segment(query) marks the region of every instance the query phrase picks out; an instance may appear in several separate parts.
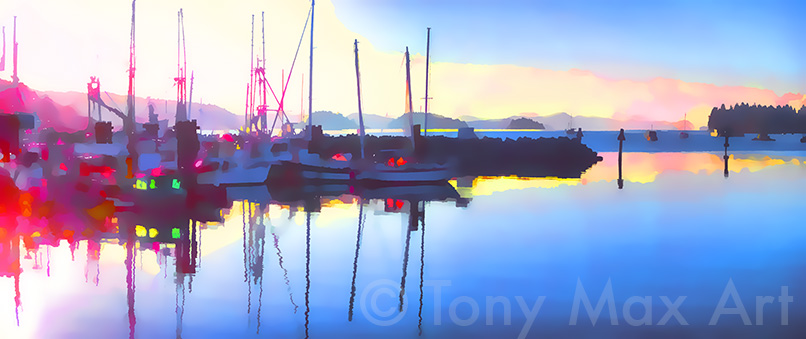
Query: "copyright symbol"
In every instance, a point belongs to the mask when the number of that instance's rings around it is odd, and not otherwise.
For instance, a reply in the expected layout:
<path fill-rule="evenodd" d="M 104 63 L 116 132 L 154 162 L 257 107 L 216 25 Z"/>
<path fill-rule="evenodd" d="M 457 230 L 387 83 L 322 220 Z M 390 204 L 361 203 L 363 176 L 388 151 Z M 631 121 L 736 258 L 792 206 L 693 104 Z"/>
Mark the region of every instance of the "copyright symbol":
<path fill-rule="evenodd" d="M 398 299 L 400 295 L 400 289 L 398 283 L 387 279 L 381 279 L 370 283 L 362 292 L 360 299 L 360 309 L 365 318 L 375 325 L 380 326 L 390 326 L 399 322 L 405 314 L 409 305 L 404 302 L 402 310 L 399 309 Z"/>

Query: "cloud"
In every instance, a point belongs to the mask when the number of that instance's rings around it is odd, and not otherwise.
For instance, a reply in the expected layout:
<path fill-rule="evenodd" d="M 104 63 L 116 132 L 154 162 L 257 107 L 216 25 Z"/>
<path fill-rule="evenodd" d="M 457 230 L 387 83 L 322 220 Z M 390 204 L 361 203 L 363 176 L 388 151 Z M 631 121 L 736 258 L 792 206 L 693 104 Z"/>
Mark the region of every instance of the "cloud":
<path fill-rule="evenodd" d="M 705 124 L 711 107 L 743 102 L 771 105 L 800 105 L 806 102 L 805 95 L 789 93 L 779 97 L 771 90 L 737 86 L 719 86 L 662 78 L 634 80 L 605 77 L 583 70 L 549 70 L 513 65 L 486 65 L 433 62 L 431 68 L 429 111 L 452 117 L 471 115 L 483 118 L 500 118 L 528 112 L 546 115 L 564 111 L 574 115 L 673 121 L 682 120 L 684 113 L 697 127 Z M 240 2 L 223 7 L 217 2 L 137 1 L 137 96 L 174 97 L 173 77 L 176 72 L 176 11 L 183 6 L 188 50 L 188 66 L 195 74 L 193 99 L 219 105 L 237 114 L 243 114 L 246 87 L 249 77 L 251 14 L 256 14 L 255 55 L 261 55 L 261 11 L 265 11 L 267 75 L 279 97 L 281 74 L 288 76 L 309 7 L 308 1 Z M 130 9 L 130 4 L 88 3 L 84 7 L 59 5 L 56 0 L 35 6 L 19 1 L 0 5 L 0 13 L 17 13 L 20 47 L 20 78 L 30 86 L 40 90 L 83 91 L 90 75 L 100 76 L 104 91 L 126 94 Z M 365 112 L 395 117 L 404 113 L 405 69 L 402 64 L 406 41 L 400 41 L 399 53 L 380 52 L 366 38 L 348 30 L 336 15 L 333 3 L 317 0 L 315 20 L 313 109 L 346 113 L 357 112 L 353 41 L 359 39 L 363 107 Z M 285 109 L 294 120 L 298 120 L 301 106 L 307 111 L 309 36 L 305 33 L 285 100 Z M 412 88 L 415 111 L 422 107 L 425 85 L 425 59 L 423 55 L 412 55 Z"/>

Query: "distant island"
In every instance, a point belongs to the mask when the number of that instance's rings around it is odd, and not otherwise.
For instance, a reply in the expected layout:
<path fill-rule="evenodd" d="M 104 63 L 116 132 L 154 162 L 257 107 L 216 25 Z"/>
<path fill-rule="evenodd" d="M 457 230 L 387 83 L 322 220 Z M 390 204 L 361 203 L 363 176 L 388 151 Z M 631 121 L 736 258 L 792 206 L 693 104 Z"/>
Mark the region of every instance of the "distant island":
<path fill-rule="evenodd" d="M 335 113 L 331 111 L 314 111 L 313 116 L 313 124 L 325 126 L 328 130 L 336 130 L 357 129 L 358 125 L 355 121 L 339 113 Z M 296 127 L 301 129 L 307 126 L 307 120 L 296 124 Z"/>
<path fill-rule="evenodd" d="M 522 117 L 524 118 L 519 118 L 511 120 L 507 128 L 508 129 L 545 129 L 544 125 L 541 123 L 528 118 Z"/>
<path fill-rule="evenodd" d="M 27 112 L 35 115 L 37 127 L 52 127 L 59 131 L 71 132 L 84 129 L 87 125 L 87 94 L 78 92 L 36 91 L 20 83 L 18 87 L 12 87 L 10 82 L 0 79 L 0 101 L 7 103 L 6 112 Z M 464 116 L 453 118 L 438 114 L 428 113 L 428 129 L 457 129 L 465 127 L 472 127 L 476 129 L 522 129 L 565 130 L 571 121 L 571 113 L 561 112 L 546 115 L 524 112 L 509 117 L 495 118 L 485 118 L 470 116 Z M 649 129 L 651 125 L 658 130 L 675 130 L 682 121 L 673 122 L 635 119 L 621 120 L 610 118 L 574 115 L 572 125 L 587 130 Z M 243 115 L 233 113 L 221 107 L 208 103 L 203 104 L 194 102 L 189 115 L 197 121 L 202 130 L 237 130 L 243 127 L 244 121 Z M 175 100 L 135 97 L 136 118 L 138 122 L 147 121 L 149 104 L 153 105 L 160 120 L 168 119 L 168 125 L 172 125 L 176 111 Z M 340 113 L 323 110 L 313 112 L 313 123 L 322 126 L 326 130 L 342 130 L 357 129 L 358 125 L 357 113 Z M 400 129 L 408 124 L 408 114 L 378 115 L 364 112 L 364 123 L 367 129 Z M 111 106 L 122 107 L 126 101 L 126 96 L 107 92 L 104 97 Z M 112 113 L 104 111 L 102 120 L 111 121 L 117 130 L 122 125 L 121 120 Z M 424 113 L 416 111 L 413 115 L 414 123 L 424 127 Z M 302 129 L 308 121 L 298 122 L 299 116 L 289 114 L 296 127 Z M 534 120 L 535 124 L 523 127 L 512 121 L 520 120 L 524 123 L 530 123 L 522 118 Z M 36 98 L 22 103 L 19 98 Z M 268 118 L 274 121 L 274 115 L 272 111 Z M 97 114 L 93 113 L 93 119 L 97 119 Z M 740 109 L 747 104 L 739 104 Z"/>
<path fill-rule="evenodd" d="M 708 128 L 712 131 L 717 130 L 720 134 L 739 135 L 747 133 L 764 134 L 806 133 L 806 107 L 802 106 L 798 111 L 789 105 L 781 106 L 768 106 L 752 105 L 741 103 L 727 108 L 723 105 L 712 109 L 708 122 Z"/>
<path fill-rule="evenodd" d="M 458 119 L 455 119 L 432 113 L 428 113 L 428 129 L 456 129 L 468 127 L 467 123 Z M 412 113 L 406 113 L 388 123 L 388 128 L 395 129 L 401 129 L 409 125 L 409 114 L 413 114 L 412 118 L 415 125 L 420 124 L 424 129 L 425 125 L 425 114 L 421 112 L 416 112 Z"/>

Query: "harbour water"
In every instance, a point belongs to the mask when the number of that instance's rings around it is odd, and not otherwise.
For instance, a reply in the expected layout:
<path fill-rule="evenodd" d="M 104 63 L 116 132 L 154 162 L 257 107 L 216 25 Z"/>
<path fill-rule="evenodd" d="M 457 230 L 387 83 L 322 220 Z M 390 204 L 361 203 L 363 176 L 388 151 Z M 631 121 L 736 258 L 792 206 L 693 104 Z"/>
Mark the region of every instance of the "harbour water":
<path fill-rule="evenodd" d="M 12 275 L 0 276 L 0 327 L 7 338 L 318 337 L 679 337 L 804 337 L 806 328 L 799 320 L 806 318 L 806 235 L 800 215 L 806 178 L 806 154 L 793 149 L 730 151 L 727 177 L 721 152 L 660 152 L 649 150 L 623 153 L 623 189 L 618 188 L 618 153 L 591 145 L 604 159 L 577 179 L 495 177 L 460 178 L 452 182 L 462 199 L 422 202 L 391 199 L 364 199 L 350 194 L 321 198 L 320 206 L 239 201 L 220 212 L 223 222 L 198 224 L 196 273 L 179 272 L 177 254 L 141 240 L 130 246 L 122 240 L 112 239 L 27 247 L 25 236 L 36 245 L 36 234 L 25 235 L 19 244 L 22 270 L 17 285 Z M 411 219 L 411 210 L 423 217 Z"/>

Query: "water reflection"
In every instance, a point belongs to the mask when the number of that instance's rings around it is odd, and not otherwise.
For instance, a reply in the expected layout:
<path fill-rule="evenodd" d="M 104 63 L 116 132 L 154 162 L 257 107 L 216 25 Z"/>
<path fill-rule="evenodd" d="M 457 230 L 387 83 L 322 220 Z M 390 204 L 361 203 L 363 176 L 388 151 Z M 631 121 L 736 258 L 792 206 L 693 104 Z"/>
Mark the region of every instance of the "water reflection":
<path fill-rule="evenodd" d="M 363 210 L 364 206 L 363 198 L 359 198 L 359 211 L 357 232 L 355 248 L 355 254 L 353 262 L 353 272 L 351 284 L 351 288 L 349 304 L 348 309 L 348 321 L 353 321 L 353 311 L 356 292 L 356 280 L 358 268 L 358 261 L 361 241 L 362 229 L 362 222 L 364 218 Z"/>
<path fill-rule="evenodd" d="M 223 332 L 241 333 L 244 322 L 250 335 L 275 330 L 290 336 L 315 336 L 328 334 L 324 326 L 339 326 L 341 333 L 385 333 L 380 329 L 370 331 L 357 303 L 367 282 L 380 277 L 400 281 L 393 307 L 400 313 L 412 299 L 405 298 L 411 256 L 416 256 L 418 237 L 420 242 L 419 305 L 416 320 L 412 312 L 410 327 L 417 321 L 417 333 L 430 332 L 428 321 L 433 310 L 424 280 L 461 272 L 457 277 L 479 277 L 456 268 L 443 274 L 447 262 L 453 262 L 444 248 L 432 247 L 427 271 L 425 260 L 425 215 L 428 208 L 431 222 L 439 221 L 429 232 L 430 240 L 451 248 L 451 237 L 505 239 L 521 253 L 541 253 L 534 243 L 520 244 L 504 222 L 524 224 L 523 216 L 534 215 L 533 204 L 547 203 L 545 210 L 558 209 L 576 219 L 574 206 L 549 205 L 548 199 L 578 203 L 567 195 L 584 190 L 595 196 L 601 181 L 613 192 L 612 180 L 661 185 L 664 177 L 684 174 L 708 180 L 723 167 L 735 173 L 767 171 L 776 168 L 801 168 L 802 156 L 735 154 L 721 160 L 718 153 L 613 153 L 603 154 L 605 160 L 577 179 L 560 180 L 548 178 L 457 178 L 453 186 L 438 186 L 366 189 L 336 186 L 303 188 L 294 192 L 275 191 L 266 187 L 227 189 L 227 202 L 200 214 L 192 214 L 179 194 L 163 198 L 156 195 L 129 202 L 102 197 L 99 186 L 81 193 L 79 208 L 55 194 L 70 189 L 66 183 L 48 183 L 48 191 L 37 188 L 21 190 L 1 199 L 12 199 L 0 213 L 4 226 L 0 228 L 0 280 L 9 280 L 8 296 L 13 296 L 14 306 L 2 311 L 19 327 L 46 326 L 23 316 L 26 312 L 45 315 L 41 305 L 30 303 L 23 309 L 21 287 L 47 279 L 52 266 L 54 279 L 63 279 L 58 272 L 64 264 L 51 249 L 66 244 L 70 251 L 67 260 L 85 254 L 86 260 L 75 274 L 84 274 L 84 282 L 99 291 L 109 285 L 119 286 L 126 293 L 102 308 L 80 310 L 87 313 L 113 311 L 125 301 L 125 323 L 117 327 L 131 338 L 149 336 L 168 321 L 178 337 L 206 336 L 193 328 L 204 315 L 188 306 L 212 304 L 209 294 L 215 283 L 210 277 L 198 278 L 204 269 L 211 276 L 228 271 L 234 260 L 238 290 L 221 290 L 224 299 L 237 299 L 238 313 L 226 317 L 233 322 Z M 506 246 L 485 248 L 481 241 L 479 250 L 503 268 L 487 271 L 489 275 L 517 276 L 517 264 L 510 267 L 506 260 L 524 261 L 505 256 Z M 478 234 L 446 234 L 446 229 L 457 230 L 451 223 L 485 208 L 500 208 L 507 203 L 512 206 L 507 213 L 475 215 L 468 225 Z M 174 300 L 175 319 L 156 319 L 150 313 L 157 299 Z M 167 278 L 170 258 L 174 261 L 171 293 L 149 286 L 150 279 L 161 271 Z M 304 273 L 304 317 L 298 315 L 293 292 L 302 293 L 301 278 Z M 238 235 L 228 240 L 215 236 L 216 228 L 233 228 Z M 476 223 L 502 223 L 501 229 L 481 231 Z M 541 227 L 542 236 L 563 238 L 566 234 Z M 265 291 L 282 291 L 282 305 Z M 342 318 L 347 299 L 347 326 L 330 318 Z M 154 269 L 145 257 L 154 255 L 160 264 Z M 387 230 L 404 228 L 398 239 Z M 299 333 L 294 326 L 278 324 L 286 320 L 301 327 Z M 265 249 L 267 239 L 274 242 L 274 251 Z M 104 263 L 103 255 L 117 262 L 114 266 Z M 273 255 L 277 255 L 277 265 L 265 263 Z M 240 270 L 239 256 L 243 256 L 243 282 Z M 402 224 L 388 217 L 402 215 Z M 328 303 L 330 298 L 339 299 L 336 307 Z M 125 269 L 120 276 L 114 274 L 116 268 Z M 28 292 L 28 300 L 41 298 Z M 696 217 L 706 219 L 709 215 L 702 213 Z M 121 256 L 115 256 L 114 249 L 120 249 Z M 242 312 L 245 294 L 246 314 Z M 732 176 L 731 183 L 743 176 Z M 600 232 L 593 227 L 585 232 Z"/>

